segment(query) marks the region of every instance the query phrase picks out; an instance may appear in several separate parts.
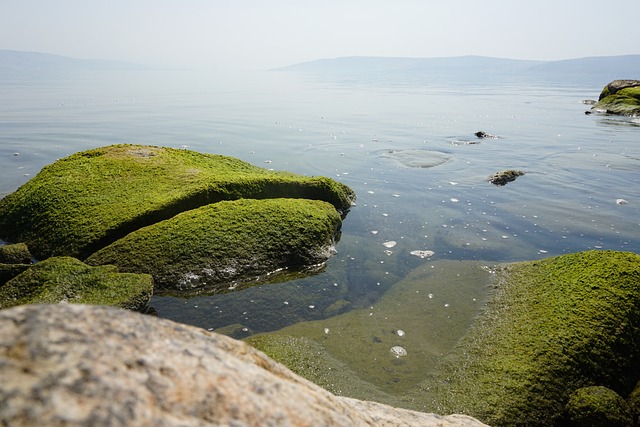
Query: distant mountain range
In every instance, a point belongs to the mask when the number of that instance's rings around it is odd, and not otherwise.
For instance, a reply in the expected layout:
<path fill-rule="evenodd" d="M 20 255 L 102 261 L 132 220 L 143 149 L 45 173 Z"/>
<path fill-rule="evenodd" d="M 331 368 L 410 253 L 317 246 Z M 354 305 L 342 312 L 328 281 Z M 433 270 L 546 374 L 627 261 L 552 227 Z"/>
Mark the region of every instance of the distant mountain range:
<path fill-rule="evenodd" d="M 302 72 L 347 82 L 417 83 L 429 80 L 475 82 L 483 82 L 525 79 L 532 80 L 588 82 L 603 84 L 616 79 L 640 79 L 640 55 L 626 55 L 622 56 L 607 56 L 551 61 L 516 60 L 478 56 L 469 56 L 429 58 L 381 57 L 344 57 L 318 60 L 291 65 L 277 69 L 276 71 Z M 45 53 L 5 50 L 0 50 L 0 77 L 58 75 L 76 72 L 117 71 L 128 70 L 149 70 L 155 67 L 128 62 L 94 59 L 80 59 Z"/>
<path fill-rule="evenodd" d="M 310 73 L 341 78 L 383 78 L 391 76 L 408 79 L 427 78 L 457 80 L 520 78 L 566 80 L 591 80 L 640 79 L 640 55 L 625 55 L 621 56 L 593 57 L 553 61 L 538 61 L 506 59 L 478 56 L 471 56 L 432 58 L 356 57 L 344 57 L 318 60 L 291 65 L 276 70 Z"/>
<path fill-rule="evenodd" d="M 51 73 L 77 71 L 91 71 L 132 70 L 139 70 L 150 69 L 151 67 L 139 64 L 120 61 L 93 59 L 80 59 L 45 53 L 20 51 L 6 50 L 0 50 L 0 76 L 14 75 Z"/>

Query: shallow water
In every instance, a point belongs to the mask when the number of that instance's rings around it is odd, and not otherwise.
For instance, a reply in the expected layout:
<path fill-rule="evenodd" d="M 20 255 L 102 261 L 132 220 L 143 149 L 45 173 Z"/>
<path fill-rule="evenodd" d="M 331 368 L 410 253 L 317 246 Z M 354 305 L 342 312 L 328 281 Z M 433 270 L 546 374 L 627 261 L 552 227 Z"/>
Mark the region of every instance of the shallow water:
<path fill-rule="evenodd" d="M 233 156 L 260 166 L 310 175 L 327 175 L 354 188 L 359 198 L 344 222 L 337 254 L 320 273 L 305 278 L 221 295 L 188 297 L 156 295 L 151 303 L 159 316 L 240 337 L 277 329 L 303 321 L 324 319 L 351 309 L 370 307 L 412 271 L 438 261 L 479 260 L 487 264 L 532 259 L 595 248 L 640 252 L 640 122 L 636 119 L 584 114 L 583 98 L 596 98 L 607 81 L 568 85 L 555 82 L 428 83 L 335 81 L 283 72 L 218 73 L 140 71 L 30 79 L 0 79 L 0 170 L 0 196 L 10 193 L 37 173 L 43 166 L 77 151 L 117 143 L 162 145 Z M 504 169 L 519 169 L 526 173 L 502 188 L 489 184 L 487 176 Z M 463 294 L 476 292 L 477 283 L 454 283 Z M 501 138 L 477 139 L 473 133 L 481 130 Z M 434 251 L 434 256 L 421 258 L 410 253 L 417 250 Z M 433 347 L 440 345 L 438 335 L 431 337 Z M 413 325 L 402 324 L 402 330 L 410 331 Z"/>

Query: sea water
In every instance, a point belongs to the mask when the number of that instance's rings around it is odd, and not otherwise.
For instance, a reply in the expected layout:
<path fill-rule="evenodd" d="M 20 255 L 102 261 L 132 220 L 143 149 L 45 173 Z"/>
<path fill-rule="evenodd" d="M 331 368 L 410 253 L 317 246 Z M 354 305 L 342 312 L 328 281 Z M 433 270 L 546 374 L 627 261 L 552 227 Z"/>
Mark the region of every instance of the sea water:
<path fill-rule="evenodd" d="M 307 277 L 218 295 L 155 295 L 151 304 L 158 316 L 241 337 L 372 306 L 413 271 L 452 261 L 479 261 L 489 267 L 496 263 L 536 259 L 588 249 L 607 249 L 640 252 L 640 120 L 583 113 L 590 107 L 581 101 L 596 98 L 607 81 L 561 84 L 557 82 L 508 80 L 490 82 L 430 80 L 343 81 L 288 72 L 262 71 L 236 73 L 146 70 L 0 79 L 0 197 L 8 194 L 37 174 L 43 166 L 78 151 L 119 143 L 158 145 L 233 156 L 268 169 L 286 170 L 311 176 L 325 175 L 351 186 L 358 199 L 344 221 L 336 254 L 321 271 Z M 489 175 L 509 168 L 526 173 L 503 187 L 488 183 Z M 496 138 L 476 138 L 476 131 L 484 131 Z M 481 286 L 474 283 L 457 283 L 451 286 Z M 412 325 L 394 325 L 409 331 Z"/>

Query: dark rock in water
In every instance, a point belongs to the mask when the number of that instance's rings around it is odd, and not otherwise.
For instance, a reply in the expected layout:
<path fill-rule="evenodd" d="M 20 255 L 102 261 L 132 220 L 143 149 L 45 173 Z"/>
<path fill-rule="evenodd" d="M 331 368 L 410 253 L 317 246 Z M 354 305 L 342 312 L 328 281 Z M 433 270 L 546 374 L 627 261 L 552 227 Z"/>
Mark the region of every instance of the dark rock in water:
<path fill-rule="evenodd" d="M 378 403 L 336 396 L 304 379 L 243 342 L 187 325 L 113 308 L 69 304 L 62 305 L 24 306 L 0 311 L 0 402 L 0 419 L 5 426 L 160 426 L 164 427 L 229 426 L 257 427 L 262 426 L 401 426 L 480 427 L 486 425 L 464 414 L 443 416 L 396 408 Z"/>
<path fill-rule="evenodd" d="M 516 170 L 505 170 L 493 174 L 489 177 L 489 181 L 494 185 L 501 186 L 505 185 L 509 182 L 514 181 L 517 177 L 526 174 L 522 171 Z"/>
<path fill-rule="evenodd" d="M 479 131 L 474 134 L 477 138 L 483 138 L 500 139 L 500 136 L 492 135 L 487 133 L 483 131 Z"/>
<path fill-rule="evenodd" d="M 603 112 L 609 114 L 613 114 L 629 116 L 636 116 L 640 115 L 640 80 L 615 80 L 608 84 L 602 91 L 596 104 L 592 107 L 591 111 L 596 112 Z"/>

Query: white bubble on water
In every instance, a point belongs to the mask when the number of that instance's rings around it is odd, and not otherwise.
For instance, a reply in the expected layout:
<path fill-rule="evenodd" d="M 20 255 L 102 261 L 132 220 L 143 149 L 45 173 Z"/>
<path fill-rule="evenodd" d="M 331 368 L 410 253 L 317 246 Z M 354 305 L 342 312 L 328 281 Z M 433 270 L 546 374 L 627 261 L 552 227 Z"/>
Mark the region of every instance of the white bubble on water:
<path fill-rule="evenodd" d="M 396 331 L 397 335 L 401 337 L 405 335 L 405 332 L 402 330 L 400 329 Z"/>
<path fill-rule="evenodd" d="M 383 245 L 384 246 L 387 248 L 392 248 L 396 246 L 397 244 L 397 242 L 395 241 L 386 241 L 388 242 L 384 242 Z"/>

